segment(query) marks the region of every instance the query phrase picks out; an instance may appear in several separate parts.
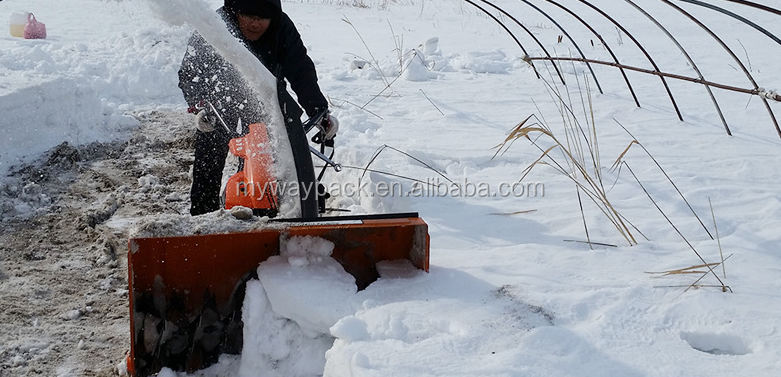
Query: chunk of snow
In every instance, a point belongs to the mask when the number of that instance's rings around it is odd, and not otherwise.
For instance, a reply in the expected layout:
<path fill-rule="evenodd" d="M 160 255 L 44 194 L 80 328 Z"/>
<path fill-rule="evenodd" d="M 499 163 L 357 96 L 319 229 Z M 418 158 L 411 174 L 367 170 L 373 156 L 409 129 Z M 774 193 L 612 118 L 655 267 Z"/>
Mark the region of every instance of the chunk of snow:
<path fill-rule="evenodd" d="M 331 334 L 343 341 L 348 342 L 360 341 L 369 339 L 369 334 L 366 322 L 353 316 L 343 318 L 334 325 L 331 329 Z"/>
<path fill-rule="evenodd" d="M 332 242 L 319 238 L 308 236 L 304 237 L 292 237 L 284 243 L 280 255 L 272 257 L 260 265 L 258 269 L 259 279 L 265 289 L 274 312 L 297 323 L 303 328 L 320 333 L 328 333 L 330 328 L 340 319 L 353 312 L 348 301 L 357 291 L 355 278 L 346 272 L 340 264 L 330 256 L 334 246 Z"/>
<path fill-rule="evenodd" d="M 260 375 L 274 377 L 321 375 L 325 364 L 325 353 L 332 345 L 334 340 L 330 335 L 304 330 L 298 324 L 275 313 L 272 309 L 263 286 L 258 280 L 248 281 L 243 309 L 244 330 L 243 335 L 244 341 L 241 359 L 239 363 L 239 376 L 251 376 Z"/>
<path fill-rule="evenodd" d="M 297 376 L 308 375 L 321 375 L 326 362 L 325 353 L 333 344 L 334 339 L 329 330 L 341 319 L 354 313 L 349 303 L 357 291 L 354 277 L 348 274 L 338 262 L 330 257 L 335 244 L 322 238 L 306 236 L 283 240 L 280 255 L 269 258 L 258 267 L 258 280 L 248 281 L 243 309 L 244 339 L 239 375 Z"/>

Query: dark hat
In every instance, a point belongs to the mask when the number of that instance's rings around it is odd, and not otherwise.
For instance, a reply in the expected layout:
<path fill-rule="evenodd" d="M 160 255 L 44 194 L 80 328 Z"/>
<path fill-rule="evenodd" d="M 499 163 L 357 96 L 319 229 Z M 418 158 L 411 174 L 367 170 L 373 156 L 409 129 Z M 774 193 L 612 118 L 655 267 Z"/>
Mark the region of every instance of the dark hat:
<path fill-rule="evenodd" d="M 225 7 L 230 11 L 237 14 L 241 14 L 257 16 L 263 18 L 274 19 L 281 11 L 279 1 L 269 0 L 225 0 Z"/>

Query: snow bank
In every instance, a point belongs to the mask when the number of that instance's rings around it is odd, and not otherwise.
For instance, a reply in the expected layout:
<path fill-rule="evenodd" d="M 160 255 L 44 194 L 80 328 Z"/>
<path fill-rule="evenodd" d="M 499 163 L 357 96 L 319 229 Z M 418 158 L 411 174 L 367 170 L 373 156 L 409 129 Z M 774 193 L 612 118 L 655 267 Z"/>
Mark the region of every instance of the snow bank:
<path fill-rule="evenodd" d="M 511 288 L 493 290 L 485 283 L 458 273 L 434 272 L 439 278 L 433 278 L 418 270 L 407 261 L 386 261 L 378 264 L 379 279 L 364 290 L 357 293 L 354 279 L 330 255 L 334 244 L 322 239 L 308 236 L 287 239 L 281 254 L 261 263 L 258 269 L 259 280 L 248 282 L 243 312 L 245 341 L 238 375 L 302 376 L 331 375 L 374 376 L 403 375 L 484 375 L 487 367 L 479 362 L 488 355 L 507 360 L 517 356 L 517 350 L 508 352 L 529 330 L 552 325 L 552 316 L 540 308 L 529 305 L 518 299 Z M 514 362 L 506 367 L 495 366 L 491 369 L 498 374 L 518 369 L 518 363 Z M 442 360 L 403 363 L 399 360 L 420 360 L 433 355 L 450 355 Z M 497 300 L 499 305 L 476 306 L 469 303 L 480 299 L 488 301 Z M 500 331 L 509 325 L 513 327 L 513 332 Z"/>
<path fill-rule="evenodd" d="M 60 77 L 55 77 L 34 85 L 0 97 L 0 110 L 3 114 L 3 130 L 6 134 L 0 140 L 0 170 L 7 171 L 11 164 L 27 161 L 64 141 L 77 145 L 93 141 L 112 139 L 116 137 L 118 133 L 137 124 L 134 118 L 104 112 L 104 106 L 93 86 L 83 80 Z"/>
<path fill-rule="evenodd" d="M 48 40 L 27 40 L 2 34 L 0 38 L 0 110 L 0 127 L 5 133 L 0 141 L 0 175 L 4 175 L 12 165 L 30 161 L 41 153 L 65 141 L 77 145 L 126 137 L 138 123 L 131 113 L 143 109 L 167 109 L 183 106 L 183 101 L 176 85 L 176 72 L 183 53 L 184 42 L 190 32 L 182 28 L 149 27 L 152 23 L 147 10 L 119 2 L 99 4 L 106 9 L 94 14 L 116 13 L 130 22 L 114 23 L 96 16 L 92 23 L 84 24 L 83 13 L 91 11 L 78 7 L 71 7 L 58 14 L 48 8 L 48 2 L 32 0 L 24 3 L 25 9 L 34 12 L 38 20 L 47 24 Z M 0 5 L 0 15 L 19 10 L 20 4 L 5 2 Z M 73 32 L 74 25 L 83 25 L 81 32 Z"/>
<path fill-rule="evenodd" d="M 453 270 L 434 268 L 430 274 L 423 273 L 402 260 L 380 268 L 387 273 L 393 270 L 395 279 L 386 275 L 353 297 L 354 314 L 344 318 L 331 328 L 331 332 L 336 338 L 334 345 L 328 352 L 324 376 L 344 375 L 348 371 L 350 376 L 487 376 L 518 375 L 518 370 L 524 370 L 530 375 L 537 374 L 516 346 L 532 329 L 552 327 L 552 316 L 543 309 L 525 303 L 511 287 L 493 288 L 486 282 Z"/>
<path fill-rule="evenodd" d="M 333 339 L 330 335 L 305 330 L 295 322 L 281 316 L 274 312 L 263 285 L 260 281 L 255 280 L 248 282 L 243 312 L 244 330 L 244 342 L 238 376 L 254 376 L 259 375 L 279 377 L 294 376 L 314 376 L 321 375 L 325 361 L 325 352 L 333 343 Z M 312 286 L 311 293 L 328 291 Z"/>

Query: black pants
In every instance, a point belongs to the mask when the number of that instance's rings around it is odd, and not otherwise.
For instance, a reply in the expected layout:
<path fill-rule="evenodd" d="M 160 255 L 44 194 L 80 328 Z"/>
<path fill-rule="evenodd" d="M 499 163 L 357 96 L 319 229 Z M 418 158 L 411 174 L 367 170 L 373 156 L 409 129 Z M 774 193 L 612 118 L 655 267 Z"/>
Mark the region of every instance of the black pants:
<path fill-rule="evenodd" d="M 223 132 L 215 131 L 206 133 L 197 130 L 194 147 L 195 152 L 193 170 L 193 180 L 190 193 L 191 203 L 190 212 L 193 216 L 215 211 L 221 208 L 220 191 L 223 170 L 228 152 L 228 138 Z"/>

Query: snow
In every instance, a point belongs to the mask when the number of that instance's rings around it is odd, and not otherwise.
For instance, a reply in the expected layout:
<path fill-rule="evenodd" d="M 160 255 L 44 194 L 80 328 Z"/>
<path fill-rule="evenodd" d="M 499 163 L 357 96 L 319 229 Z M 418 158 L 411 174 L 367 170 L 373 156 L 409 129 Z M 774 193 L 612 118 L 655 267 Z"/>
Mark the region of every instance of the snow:
<path fill-rule="evenodd" d="M 180 54 L 189 35 L 187 30 L 169 28 L 152 22 L 150 12 L 123 2 L 79 1 L 80 6 L 53 7 L 46 1 L 34 0 L 23 2 L 6 2 L 0 6 L 4 23 L 13 12 L 30 11 L 47 26 L 48 38 L 44 40 L 25 40 L 3 33 L 0 37 L 3 52 L 0 57 L 0 110 L 3 114 L 2 128 L 6 134 L 0 142 L 0 172 L 6 173 L 12 164 L 31 161 L 34 157 L 65 140 L 75 145 L 124 137 L 138 122 L 128 113 L 133 108 L 172 108 L 181 104 L 181 96 L 176 85 L 176 72 L 181 59 Z M 93 12 L 98 6 L 103 10 L 99 13 Z"/>
<path fill-rule="evenodd" d="M 330 335 L 311 331 L 300 327 L 297 323 L 275 313 L 265 291 L 265 285 L 257 281 L 251 281 L 247 287 L 247 295 L 244 306 L 246 313 L 244 321 L 251 325 L 245 325 L 244 333 L 247 337 L 242 350 L 242 354 L 237 375 L 254 375 L 259 373 L 271 376 L 314 376 L 321 375 L 325 361 L 325 353 L 334 341 Z"/>
<path fill-rule="evenodd" d="M 283 242 L 281 255 L 272 257 L 260 265 L 257 272 L 274 312 L 297 323 L 303 329 L 325 334 L 338 320 L 352 312 L 345 303 L 357 290 L 354 278 L 346 272 L 340 264 L 330 257 L 334 247 L 333 242 L 308 236 L 306 237 L 294 237 Z M 314 293 L 312 287 L 318 287 Z"/>
<path fill-rule="evenodd" d="M 245 341 L 242 349 L 238 375 L 295 376 L 321 376 L 326 361 L 325 354 L 335 343 L 330 328 L 355 311 L 350 306 L 350 300 L 355 296 L 357 289 L 354 277 L 346 272 L 340 264 L 330 257 L 334 247 L 333 243 L 321 238 L 309 236 L 301 237 L 297 236 L 284 240 L 279 256 L 274 256 L 259 265 L 257 272 L 259 279 L 248 283 L 243 310 L 244 332 Z"/>
<path fill-rule="evenodd" d="M 379 266 L 382 277 L 362 292 L 329 255 L 329 244 L 317 239 L 288 239 L 288 252 L 258 266 L 260 279 L 247 285 L 243 356 L 225 356 L 199 376 L 247 376 L 262 371 L 281 376 L 604 376 L 733 375 L 775 376 L 781 368 L 781 253 L 781 179 L 781 142 L 760 98 L 713 89 L 734 135 L 728 137 L 703 86 L 668 79 L 685 121 L 679 121 L 659 78 L 634 72 L 627 73 L 643 107 L 636 107 L 621 75 L 612 67 L 594 66 L 605 94 L 589 83 L 607 193 L 620 212 L 643 232 L 631 247 L 590 201 L 581 213 L 574 183 L 550 165 L 536 165 L 524 181 L 523 193 L 506 191 L 543 152 L 521 138 L 494 159 L 495 148 L 519 122 L 534 113 L 560 135 L 567 124 L 546 82 L 571 102 L 580 123 L 592 118 L 581 104 L 588 70 L 580 63 L 560 64 L 569 86 L 557 85 L 556 72 L 537 61 L 538 79 L 513 40 L 497 24 L 464 1 L 364 1 L 365 7 L 325 0 L 283 1 L 283 6 L 296 23 L 317 67 L 321 85 L 340 123 L 336 159 L 346 170 L 325 175 L 334 197 L 329 206 L 351 210 L 352 214 L 415 211 L 430 225 L 432 270 L 426 274 L 401 263 Z M 222 3 L 214 0 L 174 9 L 175 2 L 70 0 L 66 6 L 42 0 L 0 1 L 0 21 L 21 10 L 31 11 L 47 26 L 48 40 L 26 40 L 0 34 L 0 174 L 0 192 L 15 196 L 2 204 L 3 223 L 19 213 L 34 216 L 56 203 L 32 181 L 18 187 L 5 173 L 66 141 L 74 145 L 128 138 L 149 111 L 185 112 L 176 72 L 193 27 L 185 23 Z M 152 198 L 159 198 L 164 210 L 127 219 L 115 215 L 121 199 L 97 204 L 96 214 L 110 227 L 143 236 L 247 230 L 268 224 L 241 222 L 222 210 L 196 219 L 178 211 L 182 193 L 158 195 L 167 176 L 143 173 L 136 184 Z M 778 90 L 781 74 L 774 66 L 779 45 L 723 15 L 687 4 L 685 8 L 700 17 L 739 54 L 761 88 Z M 661 2 L 636 1 L 670 27 L 710 81 L 742 87 L 751 86 L 736 64 L 701 31 Z M 694 71 L 671 42 L 630 6 L 622 3 L 606 10 L 625 24 L 657 60 L 661 70 L 694 77 Z M 548 20 L 517 1 L 496 1 L 530 28 L 553 55 L 577 56 L 574 48 Z M 626 35 L 587 9 L 567 2 L 596 27 L 625 64 L 648 67 L 648 63 Z M 389 145 L 422 160 L 466 189 L 470 183 L 487 190 L 470 195 L 468 190 L 414 193 L 414 182 L 398 176 L 443 183 L 444 178 L 407 156 L 386 148 L 370 167 L 399 176 L 362 171 L 382 145 Z M 4 368 L 22 368 L 51 350 L 50 346 L 0 335 L 0 362 Z M 635 144 L 624 157 L 644 188 L 624 169 L 608 170 L 633 139 L 618 123 L 638 138 L 682 192 L 715 239 L 711 239 L 656 164 Z M 592 56 L 611 59 L 601 43 L 581 25 L 544 4 Z M 730 290 L 724 292 L 713 274 L 657 274 L 702 264 L 694 249 L 708 262 L 727 261 L 713 270 Z M 722 4 L 779 34 L 776 17 L 733 4 Z M 57 316 L 70 324 L 94 313 L 81 301 Z M 65 357 L 51 373 L 76 376 L 84 367 Z M 95 341 L 76 339 L 59 347 L 86 353 L 94 351 Z M 513 28 L 533 57 L 544 54 L 519 28 Z M 5 276 L 0 258 L 0 283 L 23 284 L 30 277 Z M 588 246 L 585 242 L 584 220 L 591 240 L 615 246 Z M 36 319 L 10 324 L 19 334 Z M 382 185 L 401 189 L 379 196 Z M 702 275 L 701 288 L 686 289 Z M 122 369 L 123 354 L 110 362 Z M 645 189 L 669 218 L 661 216 Z M 780 105 L 770 100 L 770 109 L 779 114 Z M 166 369 L 159 376 L 183 376 Z"/>

